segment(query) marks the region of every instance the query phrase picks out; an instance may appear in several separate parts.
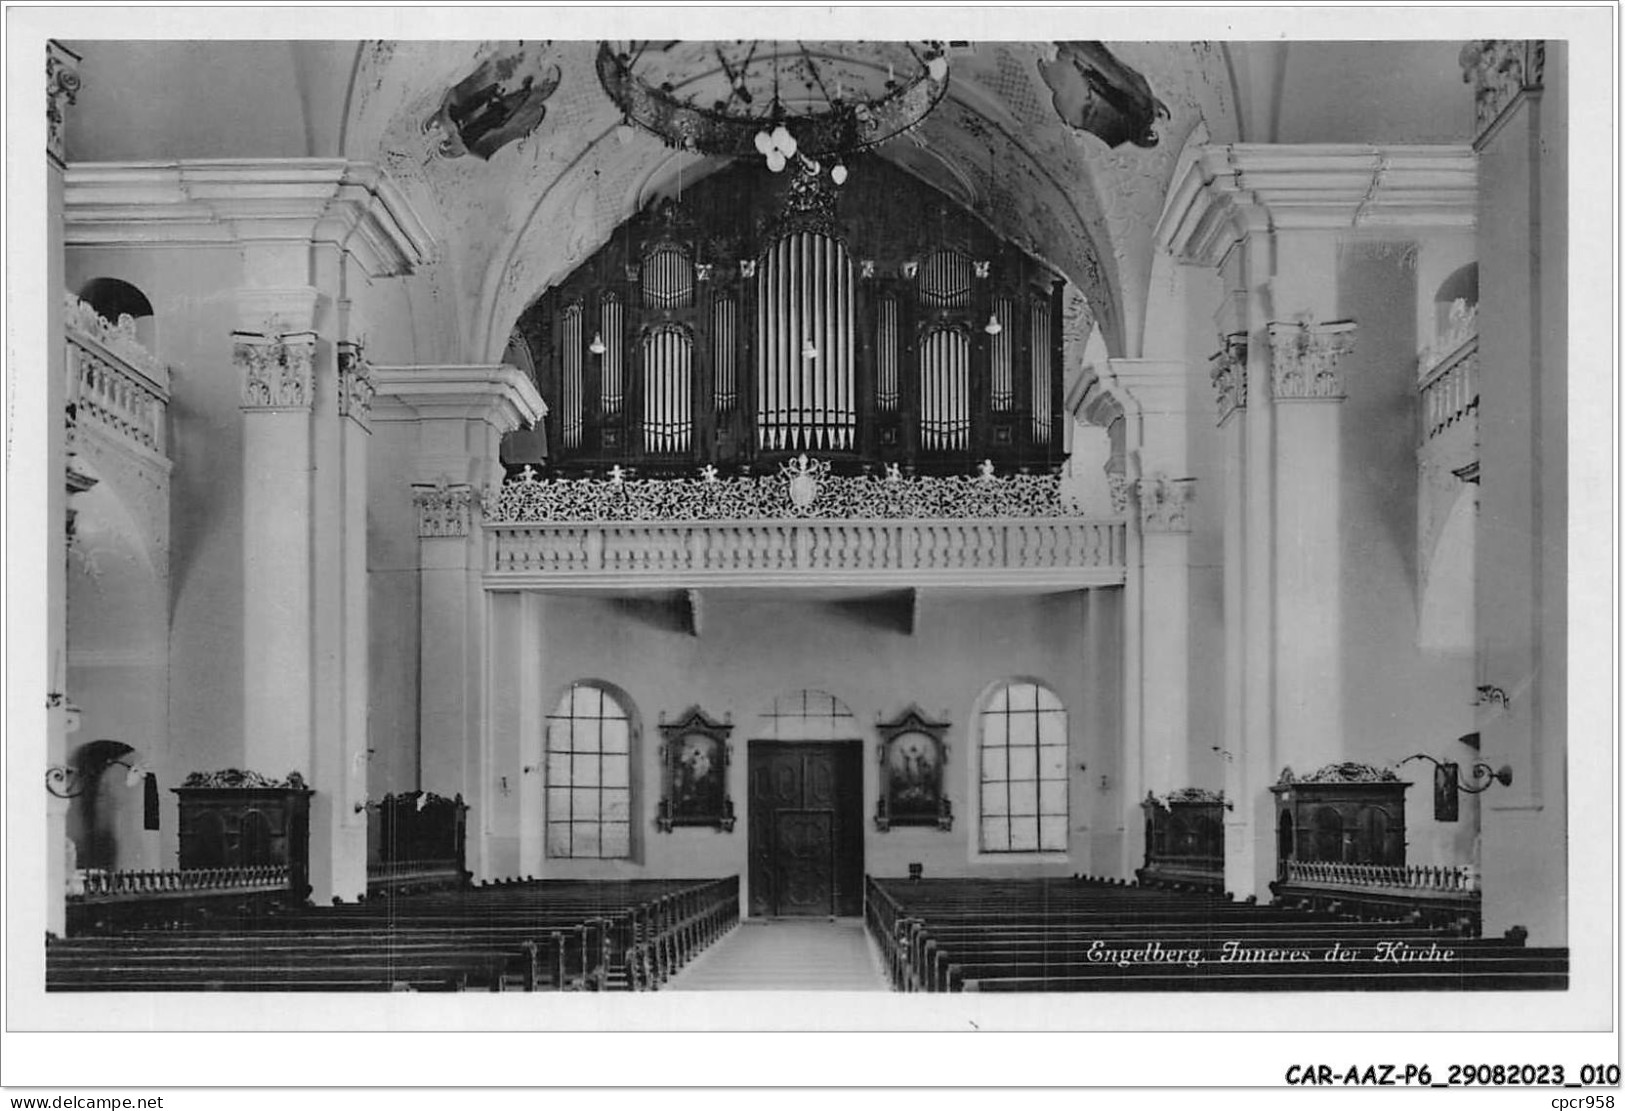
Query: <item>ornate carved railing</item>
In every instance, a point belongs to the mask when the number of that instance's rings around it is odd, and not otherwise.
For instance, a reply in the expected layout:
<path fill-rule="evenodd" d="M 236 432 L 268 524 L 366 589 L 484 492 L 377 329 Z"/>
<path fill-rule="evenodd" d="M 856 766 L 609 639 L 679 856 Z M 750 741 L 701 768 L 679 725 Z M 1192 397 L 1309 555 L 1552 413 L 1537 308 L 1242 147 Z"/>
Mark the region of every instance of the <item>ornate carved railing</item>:
<path fill-rule="evenodd" d="M 71 294 L 65 294 L 65 334 L 67 341 L 67 401 L 73 406 L 76 421 L 98 426 L 158 457 L 165 454 L 165 416 L 168 402 L 167 369 L 136 340 L 133 320 L 125 315 L 117 325 L 107 322 L 94 309 Z"/>
<path fill-rule="evenodd" d="M 1122 520 L 1043 519 L 977 520 L 841 521 L 811 520 L 662 523 L 546 523 L 489 525 L 488 576 L 495 579 L 547 578 L 555 580 L 648 575 L 695 581 L 765 573 L 872 578 L 995 577 L 1004 572 L 1103 586 L 1123 579 L 1125 534 Z"/>
<path fill-rule="evenodd" d="M 1425 442 L 1477 410 L 1479 397 L 1477 335 L 1468 336 L 1441 359 L 1433 361 L 1425 354 L 1423 364 L 1424 372 L 1419 382 L 1422 420 L 1422 437 Z"/>
<path fill-rule="evenodd" d="M 148 898 L 170 895 L 181 897 L 200 894 L 283 890 L 290 885 L 290 871 L 287 865 L 266 865 L 262 866 L 171 870 L 112 871 L 89 869 L 80 872 L 77 892 L 70 892 L 70 897 L 91 900 L 125 897 Z"/>
<path fill-rule="evenodd" d="M 1290 860 L 1285 863 L 1285 878 L 1287 882 L 1351 888 L 1392 888 L 1431 894 L 1456 892 L 1469 893 L 1479 891 L 1479 878 L 1475 869 L 1469 866 L 1407 865 L 1399 866 Z"/>

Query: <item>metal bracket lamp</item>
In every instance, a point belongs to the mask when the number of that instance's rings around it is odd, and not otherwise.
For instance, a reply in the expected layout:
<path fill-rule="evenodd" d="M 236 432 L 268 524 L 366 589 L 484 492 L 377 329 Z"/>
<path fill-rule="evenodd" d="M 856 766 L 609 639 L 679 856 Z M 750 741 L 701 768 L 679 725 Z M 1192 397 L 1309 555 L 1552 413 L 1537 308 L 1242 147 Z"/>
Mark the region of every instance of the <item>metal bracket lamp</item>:
<path fill-rule="evenodd" d="M 1475 762 L 1471 768 L 1469 778 L 1472 783 L 1481 785 L 1474 786 L 1458 780 L 1456 784 L 1456 791 L 1467 794 L 1481 794 L 1496 782 L 1510 788 L 1513 780 L 1513 771 L 1510 765 L 1502 765 L 1498 770 L 1483 762 Z M 1444 762 L 1426 754 L 1416 754 L 1399 761 L 1400 765 L 1416 759 L 1428 760 L 1437 768 L 1447 768 L 1456 766 L 1451 762 Z"/>
<path fill-rule="evenodd" d="M 121 759 L 114 759 L 100 764 L 93 769 L 74 768 L 61 765 L 52 765 L 47 768 L 45 779 L 46 789 L 52 796 L 62 799 L 80 798 L 102 772 L 115 765 L 126 767 L 125 787 L 132 788 L 139 786 L 145 778 L 153 774 L 143 765 L 129 763 Z"/>

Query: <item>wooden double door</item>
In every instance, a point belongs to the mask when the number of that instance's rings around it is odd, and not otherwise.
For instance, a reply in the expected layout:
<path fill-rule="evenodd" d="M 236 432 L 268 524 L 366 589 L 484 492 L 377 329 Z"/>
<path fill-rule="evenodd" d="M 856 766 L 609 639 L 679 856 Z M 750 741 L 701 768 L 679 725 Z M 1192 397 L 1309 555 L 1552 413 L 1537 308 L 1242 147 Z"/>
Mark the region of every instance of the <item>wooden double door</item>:
<path fill-rule="evenodd" d="M 863 852 L 862 801 L 862 741 L 781 742 L 752 740 L 749 744 L 749 903 L 752 916 L 859 916 L 862 912 Z"/>

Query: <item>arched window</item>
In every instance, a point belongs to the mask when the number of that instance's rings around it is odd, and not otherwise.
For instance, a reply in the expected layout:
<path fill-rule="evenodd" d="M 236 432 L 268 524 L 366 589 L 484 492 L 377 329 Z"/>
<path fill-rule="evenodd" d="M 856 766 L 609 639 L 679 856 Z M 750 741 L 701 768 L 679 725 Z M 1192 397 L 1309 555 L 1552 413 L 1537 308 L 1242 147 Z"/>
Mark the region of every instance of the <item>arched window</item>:
<path fill-rule="evenodd" d="M 1034 682 L 1017 680 L 1003 684 L 993 692 L 981 714 L 979 780 L 980 825 L 979 842 L 982 853 L 1064 852 L 1067 848 L 1068 802 L 1066 710 L 1055 693 Z"/>
<path fill-rule="evenodd" d="M 838 699 L 823 691 L 803 689 L 777 697 L 761 719 L 757 736 L 761 739 L 778 740 L 842 740 L 858 738 L 862 735 L 852 711 Z"/>
<path fill-rule="evenodd" d="M 566 691 L 547 723 L 546 848 L 549 857 L 603 859 L 628 858 L 631 854 L 631 755 L 632 725 L 629 709 L 612 693 L 597 685 L 579 682 Z"/>

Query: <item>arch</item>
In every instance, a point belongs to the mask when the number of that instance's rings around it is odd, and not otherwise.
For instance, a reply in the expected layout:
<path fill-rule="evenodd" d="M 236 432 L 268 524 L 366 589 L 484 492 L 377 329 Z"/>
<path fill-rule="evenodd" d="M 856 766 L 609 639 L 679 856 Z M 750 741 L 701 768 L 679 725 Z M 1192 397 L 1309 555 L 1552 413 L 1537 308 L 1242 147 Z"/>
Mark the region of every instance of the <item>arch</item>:
<path fill-rule="evenodd" d="M 1433 299 L 1435 303 L 1448 305 L 1459 299 L 1474 304 L 1478 303 L 1478 266 L 1476 261 L 1462 266 L 1451 273 L 1439 286 Z"/>
<path fill-rule="evenodd" d="M 758 718 L 758 727 L 752 739 L 775 740 L 850 740 L 862 737 L 857 721 L 851 710 L 838 698 L 822 690 L 802 689 L 779 695 Z"/>
<path fill-rule="evenodd" d="M 615 684 L 591 679 L 572 682 L 555 701 L 545 723 L 544 850 L 549 858 L 616 860 L 635 859 L 637 821 L 638 721 L 634 702 Z"/>
<path fill-rule="evenodd" d="M 1344 854 L 1344 832 L 1342 815 L 1333 807 L 1323 806 L 1316 809 L 1311 818 L 1311 826 L 1314 849 L 1314 859 L 1319 861 L 1342 862 Z"/>
<path fill-rule="evenodd" d="M 995 682 L 979 701 L 976 717 L 975 801 L 978 826 L 974 843 L 978 853 L 994 855 L 1066 853 L 1070 816 L 1068 712 L 1061 698 L 1049 685 L 1035 678 L 1015 677 Z"/>
<path fill-rule="evenodd" d="M 154 312 L 149 299 L 137 286 L 117 278 L 97 277 L 89 280 L 80 289 L 78 295 L 81 300 L 90 305 L 106 320 L 116 324 L 120 316 L 127 315 L 136 319 L 152 316 Z"/>
<path fill-rule="evenodd" d="M 1277 874 L 1279 878 L 1286 879 L 1288 861 L 1296 859 L 1296 847 L 1295 828 L 1292 813 L 1284 808 L 1279 814 L 1277 822 Z"/>

